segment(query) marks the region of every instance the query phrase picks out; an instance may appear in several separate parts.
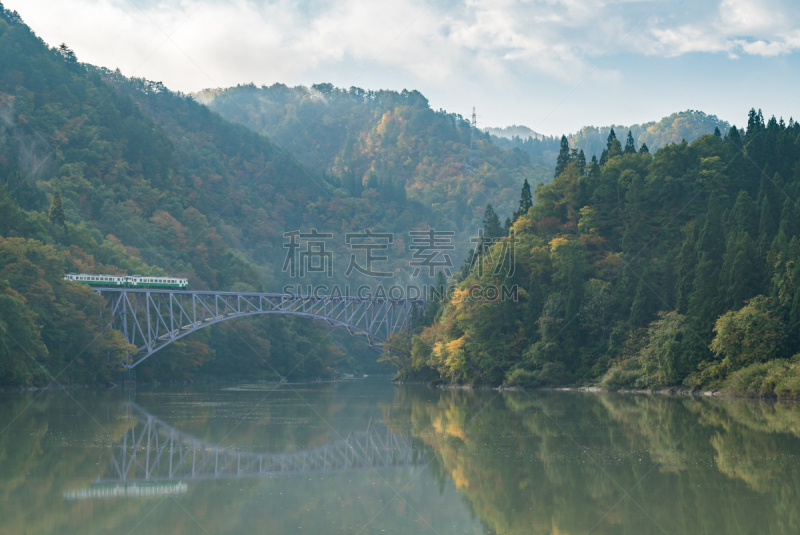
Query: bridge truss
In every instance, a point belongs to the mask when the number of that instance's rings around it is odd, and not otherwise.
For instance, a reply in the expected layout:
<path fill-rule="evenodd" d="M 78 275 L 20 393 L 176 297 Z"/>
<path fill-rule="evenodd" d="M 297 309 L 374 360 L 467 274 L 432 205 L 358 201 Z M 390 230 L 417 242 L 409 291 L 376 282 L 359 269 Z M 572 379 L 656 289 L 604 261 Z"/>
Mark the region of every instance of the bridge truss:
<path fill-rule="evenodd" d="M 363 337 L 371 345 L 382 345 L 390 335 L 410 327 L 414 306 L 425 307 L 423 300 L 334 296 L 308 296 L 284 294 L 163 290 L 108 288 L 95 288 L 96 292 L 106 298 L 112 313 L 110 327 L 122 331 L 128 343 L 139 347 L 136 356 L 121 364 L 127 369 L 132 369 L 166 345 L 203 327 L 233 318 L 259 314 L 286 314 L 307 317 L 347 331 L 353 335 Z"/>
<path fill-rule="evenodd" d="M 292 452 L 271 454 L 246 452 L 205 442 L 178 430 L 142 410 L 134 404 L 130 404 L 133 424 L 119 441 L 110 446 L 104 475 L 96 480 L 92 485 L 186 482 L 191 480 L 272 476 L 311 472 L 327 472 L 407 466 L 427 462 L 424 449 L 415 446 L 409 437 L 391 432 L 385 425 L 371 423 L 366 431 L 351 434 L 345 438 L 319 447 Z"/>

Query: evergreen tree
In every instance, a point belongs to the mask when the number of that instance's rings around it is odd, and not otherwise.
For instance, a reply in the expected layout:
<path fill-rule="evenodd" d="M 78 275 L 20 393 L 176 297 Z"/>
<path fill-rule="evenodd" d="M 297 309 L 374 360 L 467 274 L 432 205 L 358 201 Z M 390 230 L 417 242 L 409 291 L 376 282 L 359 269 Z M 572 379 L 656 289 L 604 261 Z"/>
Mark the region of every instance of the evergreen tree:
<path fill-rule="evenodd" d="M 600 172 L 600 166 L 597 159 L 596 155 L 593 155 L 591 161 L 588 166 L 588 175 L 591 181 L 592 180 L 599 178 Z"/>
<path fill-rule="evenodd" d="M 633 330 L 647 325 L 652 321 L 657 311 L 657 307 L 653 304 L 653 293 L 645 282 L 645 276 L 639 277 L 630 311 L 629 321 L 630 329 Z"/>
<path fill-rule="evenodd" d="M 522 189 L 519 203 L 519 207 L 513 214 L 513 223 L 520 217 L 527 214 L 529 209 L 533 206 L 533 200 L 530 185 L 527 179 L 525 178 Z"/>
<path fill-rule="evenodd" d="M 622 147 L 620 141 L 616 137 L 615 133 L 612 128 L 608 138 L 607 145 L 607 158 L 610 159 L 614 157 L 622 154 Z"/>
<path fill-rule="evenodd" d="M 607 139 L 607 145 L 606 149 L 610 152 L 614 141 L 617 139 L 616 136 L 614 129 L 612 128 Z"/>
<path fill-rule="evenodd" d="M 626 202 L 623 217 L 625 224 L 622 243 L 622 248 L 624 252 L 638 259 L 639 254 L 647 240 L 649 234 L 646 222 L 646 215 L 643 209 L 643 201 L 642 197 L 643 185 L 641 177 L 637 174 L 633 179 L 626 195 Z"/>
<path fill-rule="evenodd" d="M 646 143 L 643 143 L 641 147 L 640 146 L 639 154 L 649 154 L 649 149 Z"/>
<path fill-rule="evenodd" d="M 488 239 L 501 237 L 505 234 L 501 225 L 498 215 L 495 213 L 491 204 L 487 204 L 483 220 L 484 237 Z"/>
<path fill-rule="evenodd" d="M 681 314 L 685 314 L 688 308 L 689 300 L 692 291 L 697 261 L 697 241 L 699 234 L 699 224 L 695 221 L 692 227 L 687 234 L 678 257 L 677 298 L 677 309 Z"/>
<path fill-rule="evenodd" d="M 718 127 L 715 127 L 714 134 L 716 137 L 721 138 L 721 133 Z"/>
<path fill-rule="evenodd" d="M 720 312 L 718 299 L 719 279 L 725 251 L 725 243 L 719 207 L 716 197 L 713 193 L 709 199 L 708 210 L 703 228 L 697 244 L 697 256 L 698 260 L 692 293 L 689 299 L 689 314 L 697 319 L 697 330 L 701 335 L 706 334 L 710 335 L 713 324 Z"/>
<path fill-rule="evenodd" d="M 636 154 L 635 144 L 633 138 L 632 133 L 629 129 L 627 136 L 626 144 L 624 150 L 624 154 Z"/>
<path fill-rule="evenodd" d="M 774 236 L 776 232 L 776 226 L 772 214 L 772 209 L 768 200 L 765 196 L 761 201 L 761 206 L 758 236 L 758 249 L 760 258 L 765 258 Z"/>
<path fill-rule="evenodd" d="M 797 207 L 795 203 L 788 198 L 786 198 L 782 210 L 778 233 L 783 235 L 787 243 L 794 237 L 799 234 Z"/>
<path fill-rule="evenodd" d="M 741 308 L 747 300 L 758 294 L 761 289 L 761 271 L 757 264 L 757 255 L 755 243 L 747 232 L 742 230 L 736 230 L 731 233 L 728 239 L 719 284 L 719 296 L 721 307 L 727 310 Z"/>
<path fill-rule="evenodd" d="M 560 151 L 557 160 L 555 172 L 555 176 L 560 175 L 566 168 L 570 162 L 570 150 L 568 141 L 566 136 L 562 135 L 560 145 Z"/>
<path fill-rule="evenodd" d="M 541 285 L 534 274 L 531 274 L 527 291 L 527 304 L 523 324 L 529 343 L 534 343 L 538 340 L 539 329 L 537 323 L 541 315 L 544 302 Z"/>
<path fill-rule="evenodd" d="M 747 232 L 753 238 L 758 237 L 758 209 L 755 203 L 747 192 L 742 189 L 738 195 L 728 221 L 729 234 L 737 234 L 741 232 Z"/>
<path fill-rule="evenodd" d="M 581 148 L 577 155 L 576 161 L 576 165 L 581 175 L 585 175 L 586 161 L 584 152 Z"/>
<path fill-rule="evenodd" d="M 49 210 L 48 218 L 52 225 L 61 225 L 66 231 L 65 213 L 64 211 L 62 198 L 59 192 L 55 192 L 53 196 Z"/>

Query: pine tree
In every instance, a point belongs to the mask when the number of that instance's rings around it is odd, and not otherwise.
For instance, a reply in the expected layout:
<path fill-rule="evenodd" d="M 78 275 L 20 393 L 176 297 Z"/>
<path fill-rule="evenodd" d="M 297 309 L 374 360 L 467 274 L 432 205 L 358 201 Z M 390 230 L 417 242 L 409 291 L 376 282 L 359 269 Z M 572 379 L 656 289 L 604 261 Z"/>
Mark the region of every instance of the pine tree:
<path fill-rule="evenodd" d="M 731 231 L 727 244 L 719 284 L 719 297 L 722 309 L 729 310 L 737 310 L 749 299 L 758 294 L 761 289 L 761 271 L 758 266 L 755 243 L 747 232 L 742 230 Z"/>
<path fill-rule="evenodd" d="M 498 215 L 495 213 L 491 204 L 487 204 L 483 219 L 484 237 L 487 238 L 498 238 L 503 236 L 504 234 Z"/>
<path fill-rule="evenodd" d="M 623 218 L 625 222 L 625 227 L 623 235 L 622 246 L 623 251 L 631 256 L 635 255 L 637 260 L 640 253 L 648 237 L 648 228 L 646 224 L 646 217 L 643 208 L 643 204 L 642 193 L 644 188 L 641 177 L 637 173 L 634 177 L 628 189 L 626 196 L 626 203 L 623 210 Z"/>
<path fill-rule="evenodd" d="M 600 172 L 600 167 L 596 155 L 593 155 L 591 161 L 588 166 L 588 176 L 590 180 L 594 180 L 599 178 Z"/>
<path fill-rule="evenodd" d="M 768 200 L 766 196 L 762 199 L 761 206 L 758 236 L 758 247 L 759 255 L 762 259 L 765 258 L 774 236 L 776 232 L 776 226 L 773 218 L 772 217 L 772 209 Z"/>
<path fill-rule="evenodd" d="M 629 325 L 632 330 L 645 326 L 653 320 L 658 308 L 654 300 L 657 299 L 645 282 L 647 274 L 639 278 L 630 311 L 629 320 Z"/>
<path fill-rule="evenodd" d="M 716 137 L 721 138 L 721 133 L 718 127 L 715 127 L 714 134 Z"/>
<path fill-rule="evenodd" d="M 649 154 L 649 149 L 645 142 L 644 142 L 640 148 L 639 153 L 640 154 Z"/>
<path fill-rule="evenodd" d="M 541 287 L 535 275 L 531 274 L 529 285 L 527 291 L 527 306 L 525 312 L 523 326 L 530 344 L 536 342 L 538 338 L 539 332 L 537 323 L 542 313 L 544 301 Z"/>
<path fill-rule="evenodd" d="M 725 243 L 719 208 L 716 196 L 712 194 L 710 198 L 705 222 L 697 244 L 697 256 L 698 260 L 692 293 L 689 300 L 689 314 L 697 318 L 700 333 L 710 333 L 714 322 L 719 315 L 718 292 L 718 286 L 725 249 Z"/>
<path fill-rule="evenodd" d="M 533 202 L 531 190 L 530 185 L 527 179 L 525 178 L 521 193 L 519 204 L 519 208 L 514 212 L 513 217 L 513 223 L 520 217 L 527 214 L 529 209 L 533 206 Z"/>
<path fill-rule="evenodd" d="M 586 161 L 584 151 L 581 149 L 577 155 L 576 161 L 576 165 L 581 175 L 585 175 Z"/>
<path fill-rule="evenodd" d="M 782 210 L 778 233 L 783 234 L 787 242 L 787 243 L 795 236 L 799 234 L 797 207 L 789 198 L 786 198 Z"/>
<path fill-rule="evenodd" d="M 60 193 L 56 192 L 53 196 L 49 210 L 48 217 L 51 224 L 61 226 L 66 230 L 67 228 L 65 220 L 65 215 L 62 198 Z"/>
<path fill-rule="evenodd" d="M 560 150 L 559 154 L 557 158 L 557 162 L 554 176 L 560 175 L 566 168 L 570 162 L 570 150 L 568 141 L 566 136 L 562 135 L 560 145 Z"/>
<path fill-rule="evenodd" d="M 752 239 L 758 237 L 758 210 L 755 203 L 747 192 L 743 190 L 740 191 L 728 220 L 728 228 L 730 234 L 737 234 L 741 232 L 747 232 Z"/>
<path fill-rule="evenodd" d="M 633 138 L 632 133 L 629 129 L 627 136 L 626 144 L 624 150 L 624 154 L 636 154 L 635 144 Z"/>
<path fill-rule="evenodd" d="M 696 248 L 700 225 L 696 220 L 694 224 L 687 234 L 678 257 L 677 296 L 677 309 L 681 314 L 685 314 L 688 310 L 689 300 L 692 290 L 697 262 L 697 253 Z"/>
<path fill-rule="evenodd" d="M 610 152 L 612 146 L 614 141 L 616 140 L 616 136 L 615 132 L 613 128 L 611 128 L 610 131 L 609 135 L 607 139 L 607 145 L 606 149 Z"/>

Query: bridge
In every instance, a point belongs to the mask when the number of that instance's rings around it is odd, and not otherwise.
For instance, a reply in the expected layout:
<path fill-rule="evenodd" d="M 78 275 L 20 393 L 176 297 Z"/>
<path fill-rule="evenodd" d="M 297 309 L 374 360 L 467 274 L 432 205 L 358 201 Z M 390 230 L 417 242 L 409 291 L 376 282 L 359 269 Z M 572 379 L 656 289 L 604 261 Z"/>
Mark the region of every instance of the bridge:
<path fill-rule="evenodd" d="M 366 431 L 356 433 L 322 446 L 286 453 L 255 453 L 224 447 L 204 441 L 178 430 L 150 414 L 133 403 L 126 403 L 131 424 L 121 439 L 109 446 L 103 475 L 95 480 L 91 487 L 65 492 L 65 498 L 74 499 L 178 493 L 186 492 L 188 481 L 227 478 L 269 477 L 314 472 L 335 472 L 408 466 L 426 462 L 426 453 L 420 445 L 415 445 L 409 437 L 393 432 L 383 424 L 370 423 Z"/>
<path fill-rule="evenodd" d="M 372 346 L 382 345 L 390 335 L 410 328 L 415 306 L 424 310 L 425 301 L 420 299 L 395 299 L 383 297 L 320 296 L 283 294 L 116 288 L 93 288 L 97 293 L 106 298 L 112 314 L 109 326 L 123 332 L 127 342 L 138 347 L 135 358 L 121 364 L 127 369 L 132 369 L 156 352 L 172 342 L 209 325 L 234 318 L 259 314 L 285 314 L 307 317 L 347 331 L 353 335 L 362 337 Z"/>

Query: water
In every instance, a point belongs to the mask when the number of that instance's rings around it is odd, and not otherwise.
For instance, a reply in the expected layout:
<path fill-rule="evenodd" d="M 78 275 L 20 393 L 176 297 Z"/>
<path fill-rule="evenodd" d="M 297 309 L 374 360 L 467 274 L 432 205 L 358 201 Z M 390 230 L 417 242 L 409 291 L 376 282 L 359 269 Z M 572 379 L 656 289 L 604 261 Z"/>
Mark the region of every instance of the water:
<path fill-rule="evenodd" d="M 36 393 L 0 397 L 0 528 L 0 534 L 293 533 L 333 534 L 424 533 L 436 534 L 627 533 L 789 534 L 800 533 L 800 406 L 738 400 L 677 398 L 573 392 L 440 391 L 367 379 L 328 384 L 262 385 Z"/>

